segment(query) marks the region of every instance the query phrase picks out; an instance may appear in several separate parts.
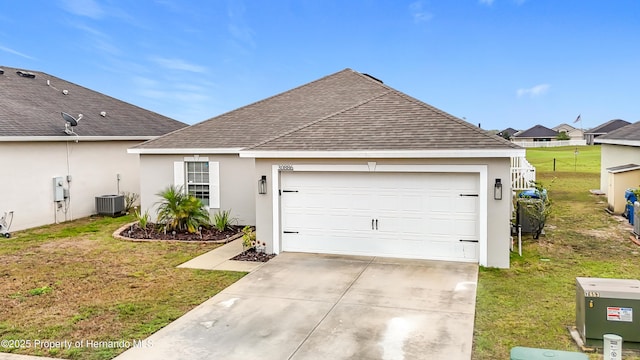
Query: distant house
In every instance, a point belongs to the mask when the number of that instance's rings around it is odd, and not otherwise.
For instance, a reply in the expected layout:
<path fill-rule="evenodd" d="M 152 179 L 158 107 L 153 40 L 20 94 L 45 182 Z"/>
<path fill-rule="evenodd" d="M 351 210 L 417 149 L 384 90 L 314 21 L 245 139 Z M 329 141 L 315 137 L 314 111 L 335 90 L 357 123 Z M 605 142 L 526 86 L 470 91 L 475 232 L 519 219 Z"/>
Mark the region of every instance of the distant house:
<path fill-rule="evenodd" d="M 514 129 L 510 127 L 508 128 L 503 130 L 497 133 L 497 135 L 502 137 L 506 139 L 510 139 L 514 134 L 518 132 L 519 131 Z"/>
<path fill-rule="evenodd" d="M 636 122 L 595 138 L 594 142 L 601 145 L 601 170 L 600 189 L 608 196 L 609 209 L 616 213 L 621 213 L 624 209 L 626 202 L 624 195 L 627 188 L 640 188 L 640 122 Z"/>
<path fill-rule="evenodd" d="M 618 119 L 613 119 L 602 124 L 589 130 L 585 131 L 585 137 L 587 145 L 591 145 L 595 144 L 594 139 L 609 133 L 615 130 L 630 124 L 629 122 L 624 120 Z"/>
<path fill-rule="evenodd" d="M 571 140 L 583 140 L 584 138 L 584 133 L 582 129 L 578 129 L 572 126 L 565 123 L 558 125 L 555 127 L 551 129 L 560 133 L 566 133 L 570 139 Z"/>
<path fill-rule="evenodd" d="M 512 136 L 512 141 L 546 142 L 557 140 L 556 139 L 558 132 L 541 125 L 536 125 L 524 131 L 518 132 Z"/>
<path fill-rule="evenodd" d="M 186 126 L 180 122 L 110 97 L 45 73 L 5 67 L 0 70 L 0 154 L 3 167 L 0 177 L 3 192 L 0 204 L 0 217 L 6 211 L 14 211 L 15 218 L 11 230 L 18 230 L 83 217 L 96 213 L 95 196 L 124 192 L 139 192 L 139 157 L 135 154 L 127 154 L 127 148 Z M 69 114 L 63 119 L 62 112 Z"/>

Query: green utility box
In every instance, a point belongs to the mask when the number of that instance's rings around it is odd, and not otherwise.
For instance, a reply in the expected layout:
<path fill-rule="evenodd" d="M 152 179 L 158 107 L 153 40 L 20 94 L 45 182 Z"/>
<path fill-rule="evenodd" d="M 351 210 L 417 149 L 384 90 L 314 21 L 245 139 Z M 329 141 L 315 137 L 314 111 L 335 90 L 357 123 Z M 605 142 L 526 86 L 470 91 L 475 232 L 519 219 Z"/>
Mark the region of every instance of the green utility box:
<path fill-rule="evenodd" d="M 589 359 L 587 355 L 582 353 L 542 349 L 522 347 L 515 347 L 511 349 L 510 356 L 510 360 L 587 360 Z"/>
<path fill-rule="evenodd" d="M 576 327 L 585 345 L 590 346 L 598 346 L 602 344 L 604 334 L 615 334 L 622 337 L 624 346 L 637 347 L 640 343 L 640 280 L 592 278 L 586 278 L 576 277 Z"/>

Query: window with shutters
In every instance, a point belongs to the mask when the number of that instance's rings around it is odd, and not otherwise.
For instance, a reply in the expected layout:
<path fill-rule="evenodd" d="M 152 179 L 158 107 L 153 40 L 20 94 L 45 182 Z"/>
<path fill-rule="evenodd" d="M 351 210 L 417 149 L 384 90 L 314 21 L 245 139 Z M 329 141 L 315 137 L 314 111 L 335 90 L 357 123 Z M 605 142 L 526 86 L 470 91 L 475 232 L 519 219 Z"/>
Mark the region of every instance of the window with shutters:
<path fill-rule="evenodd" d="M 209 168 L 209 162 L 186 162 L 186 189 L 189 194 L 194 196 L 202 201 L 205 206 L 210 206 L 210 191 Z"/>

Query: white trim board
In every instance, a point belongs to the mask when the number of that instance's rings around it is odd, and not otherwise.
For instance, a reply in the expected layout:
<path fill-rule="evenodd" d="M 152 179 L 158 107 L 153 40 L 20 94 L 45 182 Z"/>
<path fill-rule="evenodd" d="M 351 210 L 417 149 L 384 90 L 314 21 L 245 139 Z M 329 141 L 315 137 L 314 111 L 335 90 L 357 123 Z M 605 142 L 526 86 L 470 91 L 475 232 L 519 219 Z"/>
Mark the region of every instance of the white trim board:
<path fill-rule="evenodd" d="M 327 172 L 343 171 L 358 172 L 395 172 L 399 173 L 406 172 L 441 173 L 447 172 L 454 173 L 479 173 L 479 264 L 487 267 L 488 259 L 488 167 L 487 165 L 376 165 L 374 168 L 369 165 L 326 165 L 304 164 L 302 165 L 295 165 L 288 169 L 282 171 Z M 273 253 L 279 253 L 281 248 L 281 240 L 282 230 L 280 224 L 280 197 L 278 196 L 280 188 L 280 165 L 272 165 L 272 204 Z"/>
<path fill-rule="evenodd" d="M 0 136 L 0 142 L 90 142 L 113 141 L 145 141 L 157 138 L 159 136 L 85 136 L 65 135 L 63 136 Z"/>
<path fill-rule="evenodd" d="M 135 148 L 130 148 L 126 151 L 131 154 L 146 154 L 169 155 L 178 155 L 201 154 L 207 154 L 211 155 L 216 154 L 238 154 L 242 148 L 169 148 L 165 149 L 149 148 L 137 148 L 133 147 Z"/>
<path fill-rule="evenodd" d="M 523 157 L 526 155 L 526 150 L 522 148 L 520 149 L 458 149 L 436 150 L 403 150 L 399 151 L 391 150 L 369 151 L 365 150 L 359 151 L 239 151 L 240 157 L 255 158 L 293 158 L 297 159 L 304 158 L 387 158 L 500 158 Z"/>
<path fill-rule="evenodd" d="M 611 145 L 618 145 L 625 146 L 640 147 L 640 140 L 626 140 L 608 139 L 594 138 L 594 143 L 606 144 Z"/>

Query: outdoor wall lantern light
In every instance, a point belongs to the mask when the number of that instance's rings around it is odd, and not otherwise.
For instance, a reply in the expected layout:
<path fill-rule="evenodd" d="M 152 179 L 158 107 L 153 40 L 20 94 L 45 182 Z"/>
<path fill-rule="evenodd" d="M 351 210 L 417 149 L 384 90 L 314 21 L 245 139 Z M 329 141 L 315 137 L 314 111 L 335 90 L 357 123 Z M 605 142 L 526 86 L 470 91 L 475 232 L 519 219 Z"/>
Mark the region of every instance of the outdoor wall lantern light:
<path fill-rule="evenodd" d="M 502 200 L 502 186 L 501 179 L 497 178 L 495 179 L 494 190 L 494 199 L 497 200 Z"/>
<path fill-rule="evenodd" d="M 258 193 L 261 194 L 266 194 L 267 192 L 267 179 L 266 175 L 262 175 L 258 182 Z"/>

